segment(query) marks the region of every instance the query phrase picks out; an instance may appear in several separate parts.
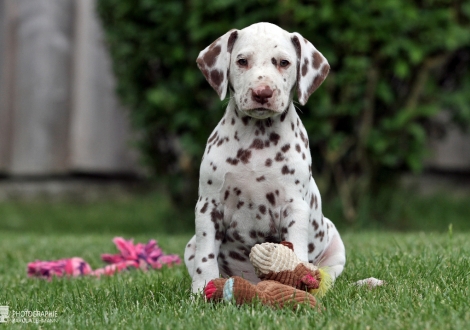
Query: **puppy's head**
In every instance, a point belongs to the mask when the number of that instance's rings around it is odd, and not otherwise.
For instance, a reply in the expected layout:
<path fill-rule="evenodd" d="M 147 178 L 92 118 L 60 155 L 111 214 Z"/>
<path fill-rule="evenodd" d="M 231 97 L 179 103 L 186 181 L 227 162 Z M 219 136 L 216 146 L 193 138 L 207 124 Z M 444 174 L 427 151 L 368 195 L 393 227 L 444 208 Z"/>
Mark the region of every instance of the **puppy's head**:
<path fill-rule="evenodd" d="M 245 114 L 255 118 L 262 119 L 275 116 L 285 111 L 292 101 L 294 92 L 296 89 L 299 101 L 303 106 L 310 96 L 320 85 L 326 77 L 329 71 L 329 65 L 324 56 L 307 40 L 297 33 L 290 33 L 273 24 L 267 23 L 258 23 L 241 30 L 231 30 L 215 41 L 200 53 L 197 59 L 198 66 L 210 84 L 216 91 L 221 99 L 224 99 L 228 88 L 238 109 Z"/>

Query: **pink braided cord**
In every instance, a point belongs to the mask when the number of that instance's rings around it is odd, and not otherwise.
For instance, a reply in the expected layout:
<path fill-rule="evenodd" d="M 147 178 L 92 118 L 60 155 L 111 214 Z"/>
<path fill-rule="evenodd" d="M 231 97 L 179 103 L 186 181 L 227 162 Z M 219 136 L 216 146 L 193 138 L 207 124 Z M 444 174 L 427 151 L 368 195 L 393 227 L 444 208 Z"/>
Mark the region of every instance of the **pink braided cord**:
<path fill-rule="evenodd" d="M 155 240 L 151 240 L 146 244 L 137 243 L 135 246 L 132 239 L 127 241 L 121 237 L 115 237 L 113 241 L 121 253 L 115 254 L 102 254 L 102 260 L 110 264 L 102 268 L 99 268 L 93 271 L 88 263 L 82 259 L 77 257 L 52 261 L 43 261 L 37 260 L 28 264 L 28 276 L 50 279 L 54 276 L 60 277 L 67 276 L 73 277 L 77 276 L 90 275 L 98 277 L 102 275 L 111 275 L 124 270 L 135 268 L 141 269 L 145 271 L 149 269 L 159 269 L 166 265 L 170 267 L 174 264 L 181 264 L 181 258 L 177 255 L 165 255 Z"/>

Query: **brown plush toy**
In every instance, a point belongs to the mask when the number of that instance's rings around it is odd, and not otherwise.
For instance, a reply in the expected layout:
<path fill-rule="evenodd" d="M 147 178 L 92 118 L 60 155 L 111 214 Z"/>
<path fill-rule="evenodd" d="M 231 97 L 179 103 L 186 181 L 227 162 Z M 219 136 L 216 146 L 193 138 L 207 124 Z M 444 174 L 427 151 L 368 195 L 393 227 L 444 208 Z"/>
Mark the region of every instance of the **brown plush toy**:
<path fill-rule="evenodd" d="M 204 293 L 208 301 L 233 301 L 239 305 L 257 300 L 264 304 L 275 307 L 282 307 L 287 304 L 294 308 L 302 303 L 315 307 L 317 299 L 311 294 L 324 295 L 331 285 L 331 279 L 327 272 L 308 263 L 300 261 L 293 251 L 291 242 L 281 242 L 281 244 L 269 243 L 258 244 L 253 247 L 250 254 L 250 260 L 258 276 L 262 281 L 255 285 L 240 277 L 234 276 L 228 279 L 220 278 L 210 281 L 204 289 Z"/>

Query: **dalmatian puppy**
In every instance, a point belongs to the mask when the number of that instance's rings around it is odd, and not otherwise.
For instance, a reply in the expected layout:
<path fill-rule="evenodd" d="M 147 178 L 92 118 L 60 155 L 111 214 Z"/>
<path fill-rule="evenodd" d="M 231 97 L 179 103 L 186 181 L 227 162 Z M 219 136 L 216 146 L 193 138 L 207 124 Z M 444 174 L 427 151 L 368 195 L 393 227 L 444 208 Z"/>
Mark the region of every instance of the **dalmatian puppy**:
<path fill-rule="evenodd" d="M 207 80 L 223 101 L 229 89 L 230 99 L 225 114 L 208 139 L 200 169 L 199 196 L 195 210 L 196 233 L 185 248 L 185 263 L 192 279 L 192 292 L 201 291 L 209 280 L 220 277 L 240 276 L 254 283 L 259 281 L 248 258 L 252 246 L 258 243 L 288 241 L 293 243 L 294 251 L 301 260 L 327 267 L 333 279 L 340 275 L 345 265 L 345 248 L 338 232 L 332 222 L 323 216 L 320 194 L 312 175 L 308 135 L 294 107 L 293 98 L 296 92 L 300 103 L 304 105 L 310 96 L 323 82 L 329 71 L 329 64 L 323 55 L 306 39 L 298 33 L 290 33 L 271 23 L 258 23 L 240 30 L 230 30 L 198 54 L 197 64 Z"/>

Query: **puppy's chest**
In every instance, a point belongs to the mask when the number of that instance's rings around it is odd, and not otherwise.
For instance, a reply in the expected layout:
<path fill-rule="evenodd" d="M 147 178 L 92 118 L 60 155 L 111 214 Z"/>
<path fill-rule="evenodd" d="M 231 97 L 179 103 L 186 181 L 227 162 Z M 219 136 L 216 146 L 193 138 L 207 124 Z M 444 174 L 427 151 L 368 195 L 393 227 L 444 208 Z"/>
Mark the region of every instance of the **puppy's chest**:
<path fill-rule="evenodd" d="M 273 122 L 266 120 L 257 120 L 252 118 L 235 120 L 227 114 L 215 129 L 208 140 L 201 167 L 201 178 L 205 178 L 221 188 L 227 173 L 235 174 L 241 181 L 250 181 L 249 184 L 266 181 L 275 182 L 279 184 L 285 184 L 289 182 L 308 182 L 311 162 L 307 139 L 305 130 L 298 119 L 282 122 Z"/>

